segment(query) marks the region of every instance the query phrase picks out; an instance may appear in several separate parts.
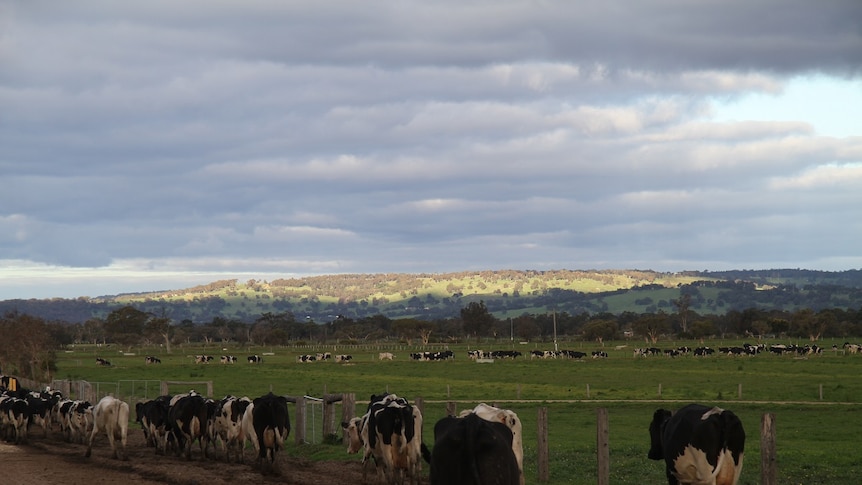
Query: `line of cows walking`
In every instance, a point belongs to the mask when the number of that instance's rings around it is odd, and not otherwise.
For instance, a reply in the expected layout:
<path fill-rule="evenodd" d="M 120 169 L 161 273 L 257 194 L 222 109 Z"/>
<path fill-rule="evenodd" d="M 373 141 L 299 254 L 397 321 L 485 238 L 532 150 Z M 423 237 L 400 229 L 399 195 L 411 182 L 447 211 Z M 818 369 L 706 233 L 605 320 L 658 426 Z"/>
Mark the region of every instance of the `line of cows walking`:
<path fill-rule="evenodd" d="M 430 463 L 431 484 L 490 483 L 502 485 L 523 485 L 523 458 L 520 420 L 514 412 L 482 404 L 460 415 L 443 418 L 434 426 L 435 444 L 430 451 L 422 439 L 423 420 L 420 410 L 405 399 L 394 394 L 372 395 L 365 414 L 342 424 L 348 443 L 348 453 L 363 452 L 363 479 L 371 466 L 382 483 L 420 483 L 422 462 Z M 217 458 L 215 450 L 219 448 L 226 461 L 244 462 L 247 443 L 252 444 L 261 472 L 280 474 L 275 460 L 290 432 L 288 398 L 271 393 L 254 399 L 229 395 L 218 401 L 206 398 L 193 390 L 183 394 L 162 396 L 135 404 L 135 421 L 141 425 L 147 445 L 160 455 L 172 453 L 190 460 L 196 441 L 204 458 Z M 31 426 L 40 426 L 46 438 L 58 426 L 65 441 L 87 445 L 85 457 L 90 457 L 94 443 L 106 436 L 113 458 L 125 460 L 131 409 L 127 403 L 108 395 L 94 405 L 87 401 L 67 399 L 57 390 L 32 391 L 18 387 L 15 377 L 3 376 L 0 381 L 0 438 L 17 444 L 27 443 Z"/>
<path fill-rule="evenodd" d="M 486 485 L 524 485 L 522 424 L 515 412 L 483 404 L 454 416 L 444 417 L 434 424 L 434 446 L 430 451 L 422 439 L 423 421 L 421 411 L 406 399 L 390 393 L 371 396 L 366 412 L 342 424 L 348 444 L 347 453 L 362 453 L 363 482 L 367 482 L 367 472 L 373 468 L 379 482 L 389 484 L 420 484 L 423 461 L 430 464 L 430 484 L 435 485 L 481 484 Z M 290 432 L 287 398 L 270 393 L 254 399 L 230 396 L 216 402 L 192 391 L 184 394 L 160 397 L 135 405 L 136 420 L 142 427 L 148 446 L 154 447 L 157 454 L 175 453 L 191 460 L 193 444 L 197 441 L 204 458 L 217 458 L 208 449 L 219 444 L 225 459 L 244 463 L 246 444 L 250 442 L 257 456 L 257 463 L 263 473 L 280 473 L 276 464 L 276 456 Z M 741 421 L 733 412 L 714 407 L 691 404 L 674 413 L 664 409 L 657 410 L 649 427 L 651 444 L 647 458 L 664 461 L 669 485 L 685 484 L 737 485 L 742 468 L 745 436 Z M 35 392 L 19 388 L 14 377 L 0 376 L 0 438 L 17 443 L 26 443 L 31 425 L 41 426 L 47 438 L 54 425 L 58 425 L 66 441 L 87 444 L 85 457 L 90 457 L 97 438 L 106 436 L 114 458 L 125 459 L 130 408 L 124 401 L 107 395 L 94 405 L 86 401 L 65 399 L 56 389 Z"/>

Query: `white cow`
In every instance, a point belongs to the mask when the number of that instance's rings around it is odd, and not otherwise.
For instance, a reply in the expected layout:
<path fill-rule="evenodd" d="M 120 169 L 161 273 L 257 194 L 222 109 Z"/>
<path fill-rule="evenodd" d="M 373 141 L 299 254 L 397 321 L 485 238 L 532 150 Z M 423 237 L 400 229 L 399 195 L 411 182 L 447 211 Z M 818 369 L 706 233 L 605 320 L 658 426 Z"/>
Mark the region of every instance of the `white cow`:
<path fill-rule="evenodd" d="M 93 427 L 91 432 L 85 457 L 90 457 L 94 440 L 97 434 L 106 434 L 113 453 L 113 457 L 126 460 L 125 449 L 127 442 L 127 431 L 130 413 L 128 404 L 111 396 L 106 396 L 99 401 L 93 408 Z M 120 448 L 119 451 L 114 440 L 120 440 Z"/>
<path fill-rule="evenodd" d="M 383 361 L 384 360 L 393 360 L 395 357 L 393 353 L 389 352 L 380 352 L 379 355 L 379 360 Z"/>
<path fill-rule="evenodd" d="M 498 408 L 482 403 L 481 403 L 471 410 L 462 411 L 459 416 L 464 417 L 472 413 L 487 421 L 494 422 L 499 422 L 504 424 L 512 430 L 513 435 L 512 448 L 517 461 L 520 473 L 520 484 L 524 485 L 525 482 L 523 470 L 522 424 L 516 413 L 512 411 Z"/>

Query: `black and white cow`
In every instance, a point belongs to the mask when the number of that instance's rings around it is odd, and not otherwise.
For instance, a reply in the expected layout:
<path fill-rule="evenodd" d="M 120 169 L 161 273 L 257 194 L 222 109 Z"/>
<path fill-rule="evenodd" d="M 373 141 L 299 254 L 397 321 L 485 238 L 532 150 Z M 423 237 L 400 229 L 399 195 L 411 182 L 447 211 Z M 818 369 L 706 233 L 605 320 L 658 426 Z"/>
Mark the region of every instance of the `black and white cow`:
<path fill-rule="evenodd" d="M 743 463 L 745 433 L 740 419 L 732 412 L 716 407 L 710 407 L 697 404 L 689 404 L 673 414 L 669 410 L 659 409 L 655 412 L 649 428 L 651 441 L 648 458 L 655 460 L 665 460 L 668 485 L 689 484 L 718 485 L 736 485 L 739 479 Z"/>
<path fill-rule="evenodd" d="M 203 364 L 211 362 L 214 358 L 210 355 L 195 355 L 194 358 L 196 364 Z"/>
<path fill-rule="evenodd" d="M 216 404 L 215 412 L 210 423 L 211 436 L 214 442 L 217 437 L 222 444 L 222 449 L 228 462 L 230 462 L 231 451 L 235 453 L 237 461 L 243 461 L 243 454 L 244 438 L 242 434 L 242 420 L 245 412 L 252 401 L 247 397 L 238 398 L 229 394 Z"/>
<path fill-rule="evenodd" d="M 67 420 L 67 429 L 68 441 L 84 444 L 93 426 L 93 405 L 88 401 L 77 400 L 72 402 L 68 409 Z"/>
<path fill-rule="evenodd" d="M 257 364 L 262 363 L 263 360 L 261 356 L 257 355 L 252 355 L 247 357 L 248 364 L 249 363 Z"/>
<path fill-rule="evenodd" d="M 125 450 L 127 442 L 127 431 L 129 419 L 129 407 L 127 403 L 112 396 L 104 396 L 93 408 L 93 427 L 89 439 L 85 457 L 90 457 L 94 441 L 97 435 L 103 434 L 107 436 L 114 458 L 126 460 Z M 119 439 L 120 447 L 115 443 Z"/>
<path fill-rule="evenodd" d="M 111 362 L 103 358 L 98 357 L 95 359 L 97 364 L 101 366 L 111 366 Z"/>
<path fill-rule="evenodd" d="M 297 362 L 308 363 L 318 361 L 317 356 L 313 355 L 299 355 L 301 356 L 297 356 Z"/>
<path fill-rule="evenodd" d="M 472 412 L 463 417 L 444 417 L 436 423 L 434 429 L 434 446 L 430 456 L 430 485 L 518 485 L 520 481 L 520 472 L 517 460 L 512 450 L 512 434 L 509 428 L 503 424 L 485 420 Z"/>
<path fill-rule="evenodd" d="M 383 474 L 387 483 L 402 483 L 406 480 L 412 483 L 418 483 L 420 479 L 422 452 L 422 415 L 418 408 L 410 405 L 407 400 L 394 394 L 371 395 L 366 417 L 367 437 L 365 457 L 372 456 Z"/>
<path fill-rule="evenodd" d="M 205 457 L 207 457 L 206 446 L 206 441 L 208 437 L 208 412 L 206 399 L 193 391 L 188 394 L 173 396 L 169 408 L 167 428 L 165 443 L 173 439 L 178 445 L 176 453 L 179 457 L 180 452 L 184 451 L 186 459 L 191 460 L 191 449 L 193 442 L 197 439 Z"/>
<path fill-rule="evenodd" d="M 161 364 L 161 362 L 160 358 L 153 356 L 146 356 L 145 361 L 146 364 Z"/>
<path fill-rule="evenodd" d="M 232 355 L 222 355 L 220 359 L 220 363 L 225 364 L 233 364 L 237 362 L 237 357 Z"/>
<path fill-rule="evenodd" d="M 335 360 L 336 363 L 347 363 L 351 362 L 353 358 L 352 355 L 342 354 L 338 355 L 336 355 Z"/>
<path fill-rule="evenodd" d="M 271 472 L 278 474 L 279 472 L 276 466 L 276 454 L 283 446 L 284 440 L 289 436 L 290 428 L 287 400 L 284 396 L 277 396 L 270 392 L 269 394 L 256 398 L 246 408 L 242 421 L 241 429 L 245 439 L 251 441 L 258 455 L 258 461 L 264 474 Z"/>
<path fill-rule="evenodd" d="M 27 400 L 9 395 L 2 395 L 0 398 L 0 434 L 2 438 L 7 440 L 12 441 L 16 444 L 27 442 L 27 433 L 30 421 L 30 415 Z"/>

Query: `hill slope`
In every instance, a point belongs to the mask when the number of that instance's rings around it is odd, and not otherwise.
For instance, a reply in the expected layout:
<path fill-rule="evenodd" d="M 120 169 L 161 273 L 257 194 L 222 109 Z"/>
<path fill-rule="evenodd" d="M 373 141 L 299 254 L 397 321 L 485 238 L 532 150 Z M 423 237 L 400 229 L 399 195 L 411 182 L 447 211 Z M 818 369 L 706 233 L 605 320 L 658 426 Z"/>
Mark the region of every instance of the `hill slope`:
<path fill-rule="evenodd" d="M 572 314 L 673 311 L 673 301 L 685 293 L 691 297 L 691 310 L 704 314 L 722 314 L 728 311 L 755 308 L 793 310 L 799 308 L 862 308 L 862 271 L 828 272 L 792 269 L 664 273 L 636 270 L 581 271 L 577 270 L 529 271 L 512 270 L 430 274 L 347 274 L 271 280 L 222 280 L 187 289 L 118 295 L 88 299 L 8 300 L 0 302 L 0 312 L 16 311 L 52 320 L 79 322 L 95 317 L 103 317 L 115 308 L 128 305 L 180 321 L 208 322 L 217 317 L 250 321 L 265 313 L 291 312 L 298 317 L 320 322 L 330 321 L 339 315 L 359 318 L 379 314 L 392 318 L 447 318 L 459 315 L 460 310 L 470 302 L 482 300 L 498 318 L 558 311 Z"/>

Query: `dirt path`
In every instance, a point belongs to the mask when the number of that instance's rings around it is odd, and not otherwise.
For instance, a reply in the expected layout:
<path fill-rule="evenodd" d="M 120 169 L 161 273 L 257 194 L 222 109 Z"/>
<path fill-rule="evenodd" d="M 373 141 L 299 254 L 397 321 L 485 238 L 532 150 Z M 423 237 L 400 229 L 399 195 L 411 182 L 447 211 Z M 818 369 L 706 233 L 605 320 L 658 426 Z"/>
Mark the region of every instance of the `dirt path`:
<path fill-rule="evenodd" d="M 46 438 L 41 437 L 40 430 L 36 428 L 27 445 L 16 445 L 0 442 L 1 482 L 5 485 L 29 485 L 34 484 L 93 485 L 105 484 L 142 485 L 172 484 L 185 485 L 222 485 L 242 483 L 272 483 L 302 485 L 318 485 L 322 483 L 361 483 L 361 468 L 358 461 L 338 461 L 316 462 L 291 457 L 282 452 L 277 461 L 281 476 L 265 476 L 253 465 L 254 459 L 247 450 L 245 464 L 204 459 L 196 447 L 191 461 L 171 455 L 158 457 L 153 449 L 146 447 L 141 433 L 131 430 L 127 449 L 128 461 L 112 459 L 106 438 L 95 442 L 91 458 L 83 458 L 87 446 L 63 442 L 58 433 Z"/>

